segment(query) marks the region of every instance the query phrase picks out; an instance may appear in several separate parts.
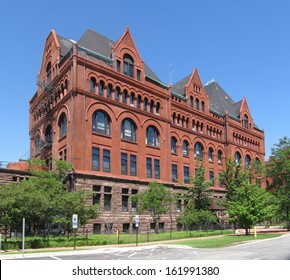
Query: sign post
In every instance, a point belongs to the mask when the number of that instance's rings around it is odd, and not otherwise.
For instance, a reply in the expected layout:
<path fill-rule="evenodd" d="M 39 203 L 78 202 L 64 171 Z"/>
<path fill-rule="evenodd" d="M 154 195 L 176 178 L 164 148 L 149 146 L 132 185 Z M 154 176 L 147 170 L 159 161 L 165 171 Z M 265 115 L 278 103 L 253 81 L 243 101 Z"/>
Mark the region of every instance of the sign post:
<path fill-rule="evenodd" d="M 23 218 L 22 234 L 22 252 L 24 258 L 24 254 L 25 240 L 25 218 Z"/>
<path fill-rule="evenodd" d="M 76 230 L 78 226 L 78 216 L 77 214 L 73 214 L 72 219 L 72 227 L 74 230 L 74 251 L 76 248 Z"/>
<path fill-rule="evenodd" d="M 138 246 L 138 235 L 139 221 L 139 216 L 137 215 L 135 215 L 135 220 L 136 234 L 136 246 Z"/>

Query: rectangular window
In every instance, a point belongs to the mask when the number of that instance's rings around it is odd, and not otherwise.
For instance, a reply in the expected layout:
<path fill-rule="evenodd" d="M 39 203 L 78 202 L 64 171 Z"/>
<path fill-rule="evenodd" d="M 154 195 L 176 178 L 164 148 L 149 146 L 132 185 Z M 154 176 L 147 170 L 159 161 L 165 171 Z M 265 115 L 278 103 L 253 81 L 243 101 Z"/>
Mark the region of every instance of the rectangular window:
<path fill-rule="evenodd" d="M 111 205 L 112 195 L 110 194 L 104 194 L 104 210 L 107 211 L 111 211 Z"/>
<path fill-rule="evenodd" d="M 103 150 L 103 172 L 106 172 L 110 173 L 110 150 Z"/>
<path fill-rule="evenodd" d="M 138 204 L 137 201 L 136 202 L 132 202 L 131 208 L 132 206 L 132 212 L 135 212 Z M 131 194 L 132 192 L 132 196 L 137 194 L 138 192 L 138 190 L 134 189 L 132 189 Z"/>
<path fill-rule="evenodd" d="M 176 164 L 172 164 L 172 180 L 173 182 L 177 181 L 178 175 L 177 177 L 178 174 L 177 169 L 177 165 Z"/>
<path fill-rule="evenodd" d="M 116 69 L 119 73 L 121 68 L 121 63 L 118 59 L 116 65 Z"/>
<path fill-rule="evenodd" d="M 146 168 L 147 178 L 152 178 L 152 159 L 150 158 L 146 158 Z"/>
<path fill-rule="evenodd" d="M 154 159 L 154 178 L 156 179 L 160 179 L 160 163 L 159 159 Z"/>
<path fill-rule="evenodd" d="M 128 174 L 127 165 L 127 154 L 125 153 L 121 153 L 121 173 L 122 175 L 126 175 Z"/>
<path fill-rule="evenodd" d="M 189 184 L 189 167 L 188 166 L 184 166 L 184 183 Z"/>
<path fill-rule="evenodd" d="M 181 212 L 182 208 L 182 200 L 180 199 L 179 198 L 176 202 L 176 206 L 177 212 Z"/>
<path fill-rule="evenodd" d="M 129 199 L 128 195 L 122 195 L 122 212 L 128 212 L 128 203 Z"/>
<path fill-rule="evenodd" d="M 130 155 L 130 175 L 133 176 L 137 176 L 137 159 L 136 155 Z"/>
<path fill-rule="evenodd" d="M 93 234 L 101 234 L 101 224 L 93 224 Z"/>
<path fill-rule="evenodd" d="M 123 226 L 122 233 L 129 234 L 129 232 L 130 224 L 128 223 L 124 223 Z"/>
<path fill-rule="evenodd" d="M 100 204 L 101 192 L 101 186 L 95 185 L 93 185 L 93 204 Z"/>
<path fill-rule="evenodd" d="M 211 182 L 211 185 L 214 186 L 214 171 L 210 170 L 209 173 L 209 178 Z"/>
<path fill-rule="evenodd" d="M 137 80 L 140 81 L 141 79 L 141 72 L 138 68 L 137 70 Z"/>
<path fill-rule="evenodd" d="M 100 149 L 98 148 L 92 148 L 92 170 L 96 171 L 100 171 Z"/>

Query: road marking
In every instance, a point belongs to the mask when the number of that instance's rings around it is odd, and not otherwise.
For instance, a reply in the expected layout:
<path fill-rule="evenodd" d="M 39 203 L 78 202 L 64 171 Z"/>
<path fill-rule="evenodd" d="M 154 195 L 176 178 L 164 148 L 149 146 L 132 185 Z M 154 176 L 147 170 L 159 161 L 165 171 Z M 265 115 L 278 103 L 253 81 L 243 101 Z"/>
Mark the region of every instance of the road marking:
<path fill-rule="evenodd" d="M 128 256 L 129 258 L 135 255 L 136 254 L 138 253 L 135 252 Z"/>
<path fill-rule="evenodd" d="M 61 259 L 54 256 L 50 256 L 51 258 L 57 260 L 61 260 Z"/>

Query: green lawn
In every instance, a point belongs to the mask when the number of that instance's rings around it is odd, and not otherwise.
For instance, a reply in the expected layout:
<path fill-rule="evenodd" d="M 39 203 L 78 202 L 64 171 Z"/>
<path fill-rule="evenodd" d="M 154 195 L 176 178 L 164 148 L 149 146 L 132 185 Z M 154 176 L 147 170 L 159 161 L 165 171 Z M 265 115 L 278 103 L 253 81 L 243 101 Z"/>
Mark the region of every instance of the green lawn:
<path fill-rule="evenodd" d="M 281 234 L 261 234 L 256 237 L 255 239 L 253 235 L 249 235 L 247 236 L 245 235 L 241 236 L 227 235 L 219 237 L 214 237 L 203 239 L 192 239 L 192 240 L 176 242 L 175 242 L 171 244 L 177 244 L 186 245 L 195 248 L 218 248 L 232 245 L 247 241 L 250 241 L 262 239 L 273 238 L 281 236 Z"/>

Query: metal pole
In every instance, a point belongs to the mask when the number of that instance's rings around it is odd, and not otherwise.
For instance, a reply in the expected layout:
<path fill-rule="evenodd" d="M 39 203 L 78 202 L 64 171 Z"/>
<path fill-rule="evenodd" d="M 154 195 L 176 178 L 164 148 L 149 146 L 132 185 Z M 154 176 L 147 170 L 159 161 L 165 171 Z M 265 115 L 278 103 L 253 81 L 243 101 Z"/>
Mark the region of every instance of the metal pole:
<path fill-rule="evenodd" d="M 136 227 L 136 246 L 138 246 L 138 227 Z"/>
<path fill-rule="evenodd" d="M 1 244 L 2 240 L 2 233 L 0 231 L 0 252 L 2 248 Z"/>
<path fill-rule="evenodd" d="M 74 251 L 76 248 L 76 229 L 74 229 Z"/>
<path fill-rule="evenodd" d="M 23 218 L 23 222 L 22 233 L 22 252 L 24 255 L 25 240 L 25 218 Z"/>

